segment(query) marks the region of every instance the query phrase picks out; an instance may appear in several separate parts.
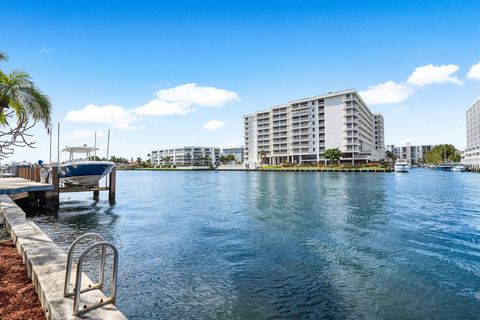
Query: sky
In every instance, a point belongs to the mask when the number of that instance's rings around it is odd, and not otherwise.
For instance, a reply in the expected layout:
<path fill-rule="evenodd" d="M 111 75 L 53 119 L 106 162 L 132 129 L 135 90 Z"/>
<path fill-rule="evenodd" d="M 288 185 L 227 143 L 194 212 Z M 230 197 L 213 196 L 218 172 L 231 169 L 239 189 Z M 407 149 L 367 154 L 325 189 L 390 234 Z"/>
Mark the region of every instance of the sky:
<path fill-rule="evenodd" d="M 50 97 L 53 107 L 53 150 L 57 149 L 57 123 L 61 124 L 60 147 L 88 144 L 93 145 L 96 131 L 100 157 L 106 155 L 107 131 L 111 130 L 110 155 L 145 158 L 154 149 L 184 145 L 227 146 L 241 145 L 243 141 L 243 115 L 301 98 L 352 88 L 358 90 L 373 112 L 384 114 L 386 145 L 453 143 L 459 149 L 465 148 L 465 111 L 480 95 L 480 1 L 234 1 L 20 1 L 2 1 L 0 12 L 3 30 L 0 34 L 0 50 L 9 54 L 9 61 L 0 63 L 2 71 L 26 70 L 41 90 Z M 37 149 L 18 149 L 8 160 L 49 161 L 49 137 L 41 124 L 32 130 Z"/>

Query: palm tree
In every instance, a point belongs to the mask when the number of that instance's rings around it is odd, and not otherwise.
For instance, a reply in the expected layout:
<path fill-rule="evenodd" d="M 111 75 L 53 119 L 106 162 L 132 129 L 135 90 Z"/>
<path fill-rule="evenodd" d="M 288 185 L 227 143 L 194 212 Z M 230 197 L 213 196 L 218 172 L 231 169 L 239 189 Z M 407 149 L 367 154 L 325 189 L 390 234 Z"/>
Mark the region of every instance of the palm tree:
<path fill-rule="evenodd" d="M 266 160 L 267 156 L 266 158 L 266 154 L 264 150 L 262 150 L 259 152 L 259 156 L 261 160 L 261 165 L 263 165 Z"/>
<path fill-rule="evenodd" d="M 8 59 L 8 55 L 5 53 L 0 51 L 0 61 L 7 61 Z"/>
<path fill-rule="evenodd" d="M 30 118 L 35 122 L 43 122 L 47 130 L 51 125 L 51 104 L 48 97 L 39 90 L 33 82 L 27 73 L 19 71 L 13 71 L 7 74 L 0 70 L 0 124 L 3 125 L 7 124 L 7 119 L 6 110 L 10 108 L 14 111 L 19 125 L 24 123 Z"/>

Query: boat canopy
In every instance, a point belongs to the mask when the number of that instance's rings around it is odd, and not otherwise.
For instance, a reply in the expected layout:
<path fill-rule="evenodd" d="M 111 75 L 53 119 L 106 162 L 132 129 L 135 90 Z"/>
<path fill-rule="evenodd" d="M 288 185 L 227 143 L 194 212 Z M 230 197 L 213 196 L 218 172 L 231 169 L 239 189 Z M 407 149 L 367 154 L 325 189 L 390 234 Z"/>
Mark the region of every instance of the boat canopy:
<path fill-rule="evenodd" d="M 80 147 L 67 147 L 61 151 L 64 151 L 62 152 L 80 153 L 88 153 L 100 150 L 99 148 L 98 148 L 82 146 Z"/>
<path fill-rule="evenodd" d="M 91 153 L 101 149 L 97 148 L 84 146 L 80 146 L 82 147 L 67 147 L 62 150 L 62 152 L 69 152 L 70 154 L 69 160 L 71 161 L 78 160 L 89 160 L 91 156 Z M 86 155 L 86 158 L 77 158 L 76 159 L 75 154 L 82 154 Z"/>

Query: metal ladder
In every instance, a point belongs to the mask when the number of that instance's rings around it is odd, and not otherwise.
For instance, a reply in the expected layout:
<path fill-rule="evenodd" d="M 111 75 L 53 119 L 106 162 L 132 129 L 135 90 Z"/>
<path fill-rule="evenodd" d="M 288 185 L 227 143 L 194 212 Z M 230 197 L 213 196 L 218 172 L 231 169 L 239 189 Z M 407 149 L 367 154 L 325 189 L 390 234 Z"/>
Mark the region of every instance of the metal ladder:
<path fill-rule="evenodd" d="M 88 233 L 81 236 L 74 241 L 70 247 L 68 254 L 65 279 L 64 288 L 64 297 L 74 296 L 73 315 L 78 315 L 112 302 L 115 306 L 116 286 L 118 267 L 118 250 L 114 245 L 104 240 L 102 236 L 96 233 Z M 90 306 L 84 305 L 82 309 L 80 309 L 80 294 L 89 291 L 97 289 L 102 290 L 104 283 L 105 261 L 107 248 L 111 249 L 113 253 L 113 266 L 112 283 L 111 296 L 106 298 L 105 300 L 102 299 L 97 303 Z M 86 288 L 81 288 L 82 273 L 84 260 L 88 253 L 97 247 L 101 247 L 102 249 L 99 273 L 98 283 L 91 284 Z M 75 247 L 83 240 L 95 240 L 95 242 L 83 251 L 79 258 L 77 265 L 76 277 L 73 290 L 70 292 L 70 279 L 73 262 L 73 255 L 75 251 Z"/>

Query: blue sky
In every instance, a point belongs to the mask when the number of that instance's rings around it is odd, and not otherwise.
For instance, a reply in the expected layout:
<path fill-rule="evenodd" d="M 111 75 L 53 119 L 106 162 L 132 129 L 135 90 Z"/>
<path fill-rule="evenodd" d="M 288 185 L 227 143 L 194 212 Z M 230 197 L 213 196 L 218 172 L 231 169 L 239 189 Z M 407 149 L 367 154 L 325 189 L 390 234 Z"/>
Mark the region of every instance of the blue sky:
<path fill-rule="evenodd" d="M 240 145 L 243 140 L 242 115 L 295 99 L 350 88 L 360 91 L 373 111 L 384 113 L 386 142 L 392 144 L 452 143 L 459 148 L 465 147 L 465 110 L 480 94 L 480 66 L 471 68 L 480 63 L 480 34 L 480 1 L 276 1 L 11 1 L 2 3 L 0 15 L 4 30 L 0 36 L 0 50 L 9 53 L 10 61 L 0 65 L 3 70 L 21 69 L 29 72 L 41 89 L 50 96 L 54 107 L 54 121 L 62 124 L 61 146 L 93 143 L 92 131 L 100 132 L 98 146 L 105 147 L 107 129 L 111 129 L 111 154 L 129 157 L 146 156 L 153 148 L 181 145 Z M 48 160 L 48 137 L 40 125 L 34 132 L 39 146 L 34 150 L 18 150 L 12 160 Z"/>

